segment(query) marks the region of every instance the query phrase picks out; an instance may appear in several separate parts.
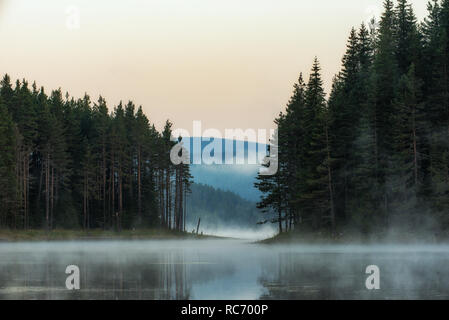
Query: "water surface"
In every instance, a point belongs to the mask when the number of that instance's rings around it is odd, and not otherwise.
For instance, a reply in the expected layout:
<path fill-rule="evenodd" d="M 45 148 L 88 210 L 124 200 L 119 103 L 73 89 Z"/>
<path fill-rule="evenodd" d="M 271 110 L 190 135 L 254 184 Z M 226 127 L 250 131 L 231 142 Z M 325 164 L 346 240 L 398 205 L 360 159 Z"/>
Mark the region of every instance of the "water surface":
<path fill-rule="evenodd" d="M 101 241 L 79 242 L 0 243 L 0 299 L 449 299 L 449 246 L 443 245 L 324 245 L 294 245 L 272 246 L 254 244 L 246 240 L 175 240 L 171 241 Z M 68 265 L 77 265 L 80 270 L 80 290 L 70 291 L 65 288 L 66 277 L 65 270 Z M 366 290 L 366 266 L 375 264 L 380 268 L 380 290 Z"/>

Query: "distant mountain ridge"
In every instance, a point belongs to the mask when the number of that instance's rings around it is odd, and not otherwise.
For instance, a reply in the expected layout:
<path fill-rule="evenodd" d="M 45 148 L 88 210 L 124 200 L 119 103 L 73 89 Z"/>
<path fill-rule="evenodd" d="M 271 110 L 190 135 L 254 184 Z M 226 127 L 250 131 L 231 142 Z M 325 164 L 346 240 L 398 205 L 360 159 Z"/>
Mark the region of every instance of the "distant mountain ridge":
<path fill-rule="evenodd" d="M 211 138 L 211 141 L 203 141 L 198 137 L 190 137 L 188 141 L 185 145 L 189 146 L 190 157 L 192 162 L 195 155 L 197 156 L 202 155 L 205 147 L 215 140 L 220 141 L 222 148 L 222 164 L 190 164 L 191 172 L 194 178 L 195 183 L 207 185 L 226 191 L 231 191 L 245 199 L 255 202 L 259 201 L 260 197 L 260 191 L 254 187 L 260 165 L 256 164 L 248 164 L 248 159 L 257 159 L 257 152 L 266 152 L 267 148 L 266 144 L 245 141 L 233 140 L 229 140 L 217 138 Z M 225 153 L 226 143 L 232 143 L 233 147 L 233 152 L 234 164 L 225 165 Z M 240 155 L 236 152 L 236 148 L 239 143 L 243 146 L 243 159 L 244 164 L 236 164 L 236 157 Z M 201 145 L 200 150 L 195 149 L 194 144 Z"/>
<path fill-rule="evenodd" d="M 262 212 L 256 208 L 256 203 L 243 198 L 231 191 L 227 191 L 202 184 L 195 183 L 191 187 L 191 194 L 188 195 L 187 202 L 187 224 L 191 226 L 196 224 L 199 218 L 201 218 L 201 224 L 210 227 L 215 227 L 219 225 L 223 225 L 227 227 L 253 228 L 257 228 L 257 222 L 261 221 L 263 217 Z"/>
<path fill-rule="evenodd" d="M 247 200 L 255 202 L 259 201 L 261 195 L 259 190 L 254 187 L 254 185 L 258 171 L 258 167 L 249 165 L 191 165 L 190 169 L 195 183 L 207 185 L 226 191 L 231 191 Z"/>

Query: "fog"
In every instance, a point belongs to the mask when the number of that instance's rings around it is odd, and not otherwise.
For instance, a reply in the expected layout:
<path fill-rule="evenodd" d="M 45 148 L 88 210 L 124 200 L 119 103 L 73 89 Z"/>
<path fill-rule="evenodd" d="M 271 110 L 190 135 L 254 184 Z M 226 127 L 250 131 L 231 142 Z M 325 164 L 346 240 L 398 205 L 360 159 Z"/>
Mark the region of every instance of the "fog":
<path fill-rule="evenodd" d="M 199 232 L 208 235 L 221 237 L 238 239 L 251 240 L 257 241 L 273 237 L 277 234 L 277 230 L 274 226 L 270 225 L 265 225 L 257 226 L 252 228 L 246 227 L 241 227 L 233 225 L 229 226 L 214 224 L 201 223 Z M 187 224 L 187 231 L 196 230 L 196 225 L 192 224 Z"/>
<path fill-rule="evenodd" d="M 212 240 L 128 241 L 88 241 L 25 243 L 0 243 L 0 299 L 230 299 L 449 299 L 449 245 L 296 245 L 263 245 L 247 240 L 217 239 Z M 77 265 L 80 271 L 80 290 L 67 290 L 65 283 L 68 276 L 65 272 L 67 265 Z M 368 290 L 364 284 L 368 276 L 365 269 L 370 265 L 379 266 L 380 290 Z"/>

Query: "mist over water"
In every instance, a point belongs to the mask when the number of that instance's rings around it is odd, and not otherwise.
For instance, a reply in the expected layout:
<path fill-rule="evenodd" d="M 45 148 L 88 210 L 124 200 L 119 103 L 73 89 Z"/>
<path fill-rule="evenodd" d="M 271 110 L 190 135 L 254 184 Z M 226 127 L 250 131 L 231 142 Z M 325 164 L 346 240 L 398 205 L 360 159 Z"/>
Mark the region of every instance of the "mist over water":
<path fill-rule="evenodd" d="M 204 234 L 220 237 L 257 241 L 265 239 L 270 238 L 276 235 L 277 231 L 273 226 L 269 225 L 264 225 L 252 228 L 235 226 L 226 227 L 226 226 L 215 224 L 209 224 L 205 223 L 200 227 L 200 231 Z M 187 230 L 196 230 L 196 226 L 193 224 L 187 224 Z"/>
<path fill-rule="evenodd" d="M 26 243 L 0 243 L 0 299 L 449 299 L 449 245 L 262 245 L 246 240 L 220 240 L 125 241 L 90 241 Z M 66 275 L 65 270 L 68 265 L 77 265 L 80 270 L 80 290 L 67 290 L 65 286 Z M 377 265 L 380 270 L 380 290 L 369 290 L 364 286 L 367 276 L 365 272 L 367 265 Z"/>

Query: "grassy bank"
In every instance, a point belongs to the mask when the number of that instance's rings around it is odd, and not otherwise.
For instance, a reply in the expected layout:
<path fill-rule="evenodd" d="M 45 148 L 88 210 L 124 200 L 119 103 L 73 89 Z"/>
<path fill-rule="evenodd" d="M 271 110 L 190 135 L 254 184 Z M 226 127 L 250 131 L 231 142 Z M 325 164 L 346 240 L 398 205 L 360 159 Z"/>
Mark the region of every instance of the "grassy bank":
<path fill-rule="evenodd" d="M 0 241 L 47 241 L 70 240 L 145 240 L 158 239 L 162 240 L 177 239 L 200 239 L 215 238 L 215 237 L 204 235 L 198 235 L 190 233 L 170 230 L 160 229 L 123 230 L 119 233 L 114 231 L 108 231 L 97 229 L 87 231 L 81 230 L 71 230 L 57 229 L 49 231 L 43 230 L 22 230 L 0 229 Z"/>

